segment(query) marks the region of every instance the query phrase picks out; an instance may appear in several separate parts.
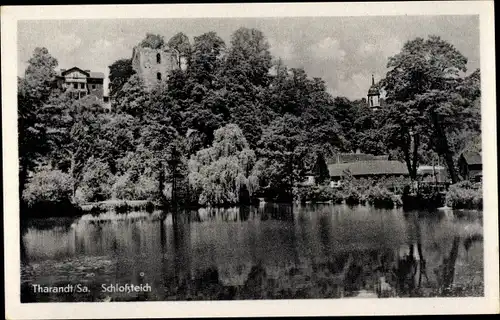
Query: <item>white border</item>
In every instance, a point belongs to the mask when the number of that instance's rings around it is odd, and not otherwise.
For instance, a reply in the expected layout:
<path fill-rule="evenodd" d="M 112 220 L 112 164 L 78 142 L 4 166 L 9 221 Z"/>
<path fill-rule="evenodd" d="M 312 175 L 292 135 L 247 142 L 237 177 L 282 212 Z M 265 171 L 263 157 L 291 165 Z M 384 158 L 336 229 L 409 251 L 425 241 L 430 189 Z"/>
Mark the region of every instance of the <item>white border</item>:
<path fill-rule="evenodd" d="M 3 143 L 5 275 L 6 319 L 128 318 L 241 316 L 288 316 L 406 314 L 456 314 L 499 313 L 498 236 L 498 218 L 497 195 L 495 61 L 493 1 L 448 1 L 444 2 L 319 3 L 271 4 L 163 5 L 49 6 L 1 7 L 2 101 L 2 122 Z M 94 303 L 20 303 L 20 259 L 18 205 L 18 169 L 16 92 L 17 60 L 17 21 L 25 19 L 76 19 L 133 18 L 256 17 L 407 15 L 435 15 L 440 14 L 467 15 L 480 14 L 480 66 L 481 71 L 484 193 L 485 298 L 441 298 L 309 300 L 214 301 L 206 302 L 128 302 Z"/>

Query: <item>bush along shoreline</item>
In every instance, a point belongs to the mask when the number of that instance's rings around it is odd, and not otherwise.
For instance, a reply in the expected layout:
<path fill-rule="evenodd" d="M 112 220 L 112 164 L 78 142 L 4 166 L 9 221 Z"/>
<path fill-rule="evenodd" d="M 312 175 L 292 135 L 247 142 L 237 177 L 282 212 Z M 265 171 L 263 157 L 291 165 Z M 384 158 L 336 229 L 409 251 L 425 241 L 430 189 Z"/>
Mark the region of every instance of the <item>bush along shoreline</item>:
<path fill-rule="evenodd" d="M 337 204 L 344 203 L 350 205 L 370 205 L 379 208 L 392 208 L 403 207 L 402 196 L 391 191 L 383 185 L 377 184 L 369 186 L 357 183 L 357 184 L 350 183 L 342 188 L 333 188 L 329 186 L 302 186 L 294 189 L 294 201 L 302 203 L 316 203 L 327 202 Z"/>
<path fill-rule="evenodd" d="M 466 180 L 467 181 L 462 181 L 453 185 L 451 185 L 446 195 L 445 200 L 446 205 L 454 209 L 483 209 L 483 200 L 482 183 L 474 183 L 470 181 Z"/>
<path fill-rule="evenodd" d="M 21 203 L 21 216 L 29 218 L 70 217 L 80 216 L 84 214 L 98 214 L 109 211 L 120 213 L 139 211 L 170 210 L 175 206 L 179 208 L 224 207 L 258 204 L 259 200 L 254 187 L 252 196 L 245 187 L 233 198 L 214 197 L 207 193 L 202 193 L 185 190 L 173 200 L 171 188 L 165 186 L 161 194 L 152 182 L 146 184 L 138 179 L 140 183 L 128 185 L 126 192 L 121 188 L 123 183 L 118 181 L 107 190 L 102 184 L 89 182 L 73 191 L 75 187 L 70 175 L 58 170 L 45 168 L 32 176 L 28 185 L 24 191 Z M 414 195 L 409 193 L 410 181 L 395 179 L 373 180 L 369 179 L 347 180 L 340 188 L 334 188 L 327 185 L 297 185 L 292 189 L 292 193 L 285 202 L 306 203 L 325 203 L 355 205 L 368 205 L 380 208 L 396 208 L 403 207 L 403 209 L 436 208 L 445 205 L 454 209 L 482 209 L 483 204 L 481 183 L 473 183 L 469 181 L 463 181 L 451 186 L 446 194 L 422 194 Z M 263 197 L 266 201 L 279 202 L 280 198 Z"/>

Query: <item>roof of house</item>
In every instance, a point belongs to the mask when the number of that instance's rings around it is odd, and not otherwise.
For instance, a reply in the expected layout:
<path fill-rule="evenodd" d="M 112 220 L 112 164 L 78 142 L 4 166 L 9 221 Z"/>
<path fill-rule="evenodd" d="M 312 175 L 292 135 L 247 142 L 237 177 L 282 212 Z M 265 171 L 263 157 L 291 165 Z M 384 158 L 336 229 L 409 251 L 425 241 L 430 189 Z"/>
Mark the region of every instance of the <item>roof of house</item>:
<path fill-rule="evenodd" d="M 403 163 L 398 161 L 380 160 L 373 160 L 369 161 L 361 161 L 352 163 L 349 167 L 349 171 L 350 171 L 352 175 L 366 175 L 389 174 L 394 174 L 407 175 L 408 173 L 407 167 Z"/>
<path fill-rule="evenodd" d="M 331 177 L 339 177 L 343 175 L 344 175 L 344 171 L 347 170 L 350 164 L 351 163 L 341 163 L 337 164 L 332 164 L 328 165 L 328 169 Z"/>
<path fill-rule="evenodd" d="M 63 76 L 68 73 L 72 71 L 77 70 L 91 78 L 104 78 L 104 73 L 100 72 L 92 72 L 89 70 L 85 70 L 75 66 L 76 67 L 74 67 L 67 69 L 62 69 L 59 71 L 57 73 L 58 76 Z"/>
<path fill-rule="evenodd" d="M 350 163 L 336 164 L 332 164 L 328 166 L 330 173 L 331 177 L 340 176 L 347 172 L 354 176 L 379 175 L 408 175 L 408 171 L 406 166 L 401 162 L 397 161 L 383 160 L 370 160 L 366 161 L 359 161 Z"/>
<path fill-rule="evenodd" d="M 468 151 L 470 152 L 466 152 L 462 153 L 462 157 L 464 158 L 468 165 L 481 164 L 482 164 L 482 160 L 481 155 L 479 152 Z"/>
<path fill-rule="evenodd" d="M 390 155 L 382 155 L 376 156 L 371 154 L 359 153 L 341 153 L 334 156 L 328 160 L 328 163 L 349 163 L 358 161 L 377 160 L 388 160 L 389 156 Z"/>
<path fill-rule="evenodd" d="M 104 78 L 104 73 L 100 72 L 90 72 L 90 77 L 93 78 Z"/>

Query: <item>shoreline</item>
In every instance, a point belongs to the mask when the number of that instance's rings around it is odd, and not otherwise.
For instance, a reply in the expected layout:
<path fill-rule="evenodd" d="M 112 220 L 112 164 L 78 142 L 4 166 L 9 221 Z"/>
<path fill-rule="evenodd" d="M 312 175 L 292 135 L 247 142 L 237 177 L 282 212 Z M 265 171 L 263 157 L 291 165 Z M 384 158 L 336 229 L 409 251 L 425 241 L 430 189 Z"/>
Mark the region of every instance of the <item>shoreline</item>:
<path fill-rule="evenodd" d="M 126 214 L 139 211 L 144 211 L 151 214 L 155 211 L 162 210 L 169 212 L 176 210 L 186 211 L 204 209 L 223 209 L 247 207 L 257 207 L 268 204 L 299 206 L 306 205 L 323 205 L 346 206 L 353 207 L 360 206 L 377 209 L 399 209 L 404 212 L 408 212 L 416 210 L 424 210 L 439 211 L 439 207 L 433 206 L 426 206 L 424 201 L 418 206 L 393 206 L 375 205 L 366 201 L 355 203 L 349 203 L 345 199 L 341 202 L 331 200 L 327 201 L 300 201 L 296 200 L 291 202 L 263 201 L 259 203 L 241 204 L 218 206 L 179 206 L 175 209 L 169 206 L 163 207 L 147 200 L 109 200 L 93 203 L 77 204 L 73 204 L 78 214 L 74 214 L 76 211 L 70 211 L 69 214 L 62 214 L 46 216 L 36 216 L 31 212 L 25 212 L 21 211 L 21 215 L 29 219 L 38 219 L 48 221 L 59 218 L 79 218 L 87 214 L 97 215 L 109 212 L 114 212 L 117 214 Z M 457 208 L 447 207 L 451 210 L 456 211 L 476 211 L 481 212 L 483 208 Z M 53 209 L 58 209 L 59 203 L 52 203 Z M 64 205 L 59 208 L 65 208 Z M 35 209 L 27 209 L 31 211 Z"/>

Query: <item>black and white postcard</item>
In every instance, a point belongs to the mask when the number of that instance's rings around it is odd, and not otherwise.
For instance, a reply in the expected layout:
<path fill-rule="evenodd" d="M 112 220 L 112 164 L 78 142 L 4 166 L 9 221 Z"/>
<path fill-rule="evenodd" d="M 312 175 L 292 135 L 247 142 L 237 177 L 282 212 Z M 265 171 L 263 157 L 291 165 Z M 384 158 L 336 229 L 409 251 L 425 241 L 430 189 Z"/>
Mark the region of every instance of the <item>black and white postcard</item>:
<path fill-rule="evenodd" d="M 2 85 L 6 314 L 8 319 L 168 317 L 495 313 L 499 307 L 495 67 L 493 1 L 448 2 L 131 5 L 2 7 Z"/>

